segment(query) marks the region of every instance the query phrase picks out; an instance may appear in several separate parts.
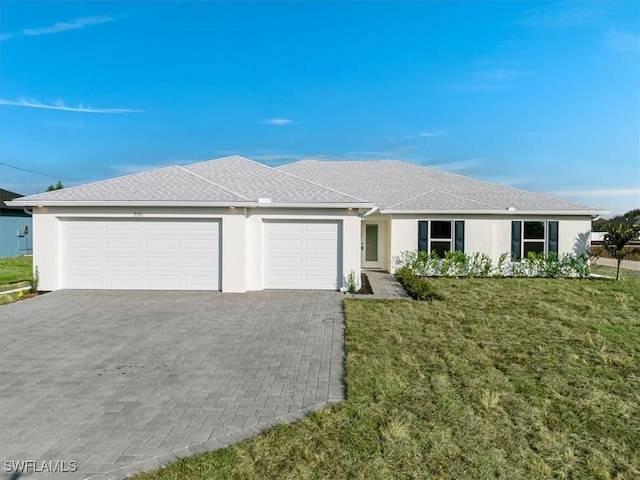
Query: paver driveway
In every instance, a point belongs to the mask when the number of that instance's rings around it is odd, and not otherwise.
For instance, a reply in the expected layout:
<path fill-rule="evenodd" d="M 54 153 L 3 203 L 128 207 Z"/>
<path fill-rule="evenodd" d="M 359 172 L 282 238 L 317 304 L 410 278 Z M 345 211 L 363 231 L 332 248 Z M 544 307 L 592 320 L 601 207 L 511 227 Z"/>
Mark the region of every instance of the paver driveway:
<path fill-rule="evenodd" d="M 271 291 L 236 294 L 182 292 L 76 291 L 62 290 L 0 308 L 0 459 L 3 472 L 7 470 L 6 462 L 37 461 L 28 468 L 41 470 L 56 466 L 42 461 L 62 461 L 56 467 L 70 469 L 75 461 L 78 472 L 62 474 L 37 473 L 19 478 L 118 478 L 155 467 L 179 457 L 213 449 L 246 438 L 271 425 L 299 418 L 310 411 L 342 399 L 343 324 L 342 295 L 334 292 Z M 5 472 L 3 478 L 16 478 Z"/>

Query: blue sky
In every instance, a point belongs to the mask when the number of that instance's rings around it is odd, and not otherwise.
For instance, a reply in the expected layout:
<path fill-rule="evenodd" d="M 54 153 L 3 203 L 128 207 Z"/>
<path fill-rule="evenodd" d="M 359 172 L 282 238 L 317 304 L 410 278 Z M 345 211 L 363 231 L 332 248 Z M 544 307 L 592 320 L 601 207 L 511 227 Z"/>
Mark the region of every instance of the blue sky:
<path fill-rule="evenodd" d="M 399 159 L 556 196 L 619 213 L 640 206 L 640 1 L 578 2 L 279 2 L 21 2 L 4 1 L 0 7 L 0 180 L 3 188 L 30 195 L 59 180 L 68 186 L 172 164 L 184 164 L 237 153 L 273 166 L 301 159 Z"/>

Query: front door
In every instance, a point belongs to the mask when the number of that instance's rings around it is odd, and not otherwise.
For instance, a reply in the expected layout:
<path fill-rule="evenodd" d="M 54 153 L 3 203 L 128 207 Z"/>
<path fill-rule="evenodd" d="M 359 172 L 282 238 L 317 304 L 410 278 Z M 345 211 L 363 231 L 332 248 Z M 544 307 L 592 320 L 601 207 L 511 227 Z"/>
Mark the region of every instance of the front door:
<path fill-rule="evenodd" d="M 382 262 L 380 234 L 380 225 L 377 223 L 366 223 L 364 227 L 362 247 L 362 266 L 365 268 L 382 268 Z"/>

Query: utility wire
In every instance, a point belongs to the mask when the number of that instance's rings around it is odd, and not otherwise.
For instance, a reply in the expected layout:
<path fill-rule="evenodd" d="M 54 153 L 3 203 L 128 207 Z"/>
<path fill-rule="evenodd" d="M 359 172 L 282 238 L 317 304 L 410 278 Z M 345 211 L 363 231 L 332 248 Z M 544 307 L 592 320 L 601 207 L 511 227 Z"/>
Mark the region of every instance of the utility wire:
<path fill-rule="evenodd" d="M 2 162 L 0 162 L 0 165 L 8 167 L 27 172 L 44 176 L 61 180 L 71 181 L 73 182 L 78 181 L 73 179 L 57 176 L 59 175 L 52 175 L 45 173 L 19 167 Z"/>

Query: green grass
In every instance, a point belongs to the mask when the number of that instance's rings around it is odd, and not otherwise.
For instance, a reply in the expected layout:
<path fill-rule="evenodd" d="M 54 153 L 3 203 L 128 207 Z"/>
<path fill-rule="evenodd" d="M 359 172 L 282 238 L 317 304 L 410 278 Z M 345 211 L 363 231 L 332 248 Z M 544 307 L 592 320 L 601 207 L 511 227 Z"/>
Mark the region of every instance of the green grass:
<path fill-rule="evenodd" d="M 616 273 L 616 267 L 611 267 L 599 265 L 592 265 L 591 268 L 592 273 L 600 275 L 608 276 L 615 279 Z M 620 270 L 620 280 L 640 280 L 640 271 L 622 268 Z"/>
<path fill-rule="evenodd" d="M 290 425 L 277 426 L 259 436 L 229 448 L 177 461 L 165 468 L 142 475 L 137 479 L 342 479 L 435 478 L 439 479 L 640 478 L 640 282 L 548 279 L 437 279 L 431 280 L 443 300 L 428 303 L 398 300 L 346 300 L 346 367 L 347 401 Z"/>
<path fill-rule="evenodd" d="M 29 281 L 32 275 L 33 259 L 31 256 L 24 256 L 20 257 L 0 258 L 0 286 L 10 285 L 11 284 L 24 281 Z"/>

